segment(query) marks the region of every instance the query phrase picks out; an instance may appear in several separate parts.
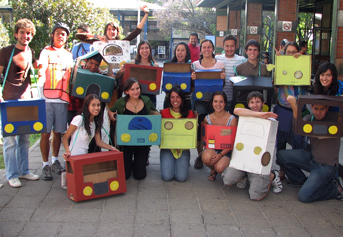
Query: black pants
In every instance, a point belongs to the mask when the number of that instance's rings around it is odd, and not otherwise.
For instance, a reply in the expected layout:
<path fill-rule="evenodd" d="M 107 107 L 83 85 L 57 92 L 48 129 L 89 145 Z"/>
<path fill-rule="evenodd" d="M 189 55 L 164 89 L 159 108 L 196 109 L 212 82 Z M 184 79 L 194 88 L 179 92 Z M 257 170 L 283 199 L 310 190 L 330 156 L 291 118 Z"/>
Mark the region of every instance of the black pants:
<path fill-rule="evenodd" d="M 130 178 L 130 177 L 133 172 L 133 177 L 138 180 L 144 179 L 146 176 L 146 164 L 148 159 L 150 148 L 149 146 L 124 146 L 122 147 L 124 158 L 124 163 L 125 169 L 126 179 Z"/>

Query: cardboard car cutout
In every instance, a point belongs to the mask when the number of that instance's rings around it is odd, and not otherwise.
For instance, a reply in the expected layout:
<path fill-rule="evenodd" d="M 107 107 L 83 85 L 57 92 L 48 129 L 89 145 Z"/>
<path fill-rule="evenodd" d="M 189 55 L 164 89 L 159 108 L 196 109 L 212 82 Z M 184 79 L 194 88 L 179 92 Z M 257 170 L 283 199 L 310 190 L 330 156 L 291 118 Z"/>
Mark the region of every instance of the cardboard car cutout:
<path fill-rule="evenodd" d="M 223 150 L 225 149 L 232 150 L 233 148 L 234 143 L 237 129 L 237 126 L 225 126 L 211 125 L 202 123 L 201 130 L 203 145 L 206 149 L 216 149 Z"/>
<path fill-rule="evenodd" d="M 178 85 L 185 92 L 190 92 L 191 90 L 191 64 L 187 63 L 164 63 L 163 74 L 163 85 L 162 87 L 163 91 L 168 92 L 172 89 L 173 86 Z"/>
<path fill-rule="evenodd" d="M 224 80 L 220 78 L 220 73 L 221 75 L 222 71 L 223 70 L 217 69 L 213 70 L 195 70 L 196 76 L 196 78 L 194 82 L 194 88 L 195 100 L 210 100 L 214 91 L 220 91 L 224 88 L 223 87 Z"/>

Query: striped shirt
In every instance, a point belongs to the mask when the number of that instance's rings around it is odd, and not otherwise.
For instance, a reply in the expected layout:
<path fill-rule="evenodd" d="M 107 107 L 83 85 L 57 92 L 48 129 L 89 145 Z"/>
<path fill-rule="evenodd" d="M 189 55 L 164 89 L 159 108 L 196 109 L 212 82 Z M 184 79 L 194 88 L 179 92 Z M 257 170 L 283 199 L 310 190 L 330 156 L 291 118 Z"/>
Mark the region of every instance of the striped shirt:
<path fill-rule="evenodd" d="M 229 79 L 230 77 L 235 76 L 236 73 L 235 72 L 233 67 L 238 65 L 243 62 L 246 61 L 246 58 L 235 54 L 234 57 L 230 58 L 225 57 L 225 54 L 221 54 L 223 55 L 216 55 L 215 58 L 220 61 L 224 62 L 225 66 L 225 84 L 223 88 L 223 90 L 226 94 L 227 96 L 228 102 L 232 100 L 233 96 L 233 87 L 231 82 Z"/>

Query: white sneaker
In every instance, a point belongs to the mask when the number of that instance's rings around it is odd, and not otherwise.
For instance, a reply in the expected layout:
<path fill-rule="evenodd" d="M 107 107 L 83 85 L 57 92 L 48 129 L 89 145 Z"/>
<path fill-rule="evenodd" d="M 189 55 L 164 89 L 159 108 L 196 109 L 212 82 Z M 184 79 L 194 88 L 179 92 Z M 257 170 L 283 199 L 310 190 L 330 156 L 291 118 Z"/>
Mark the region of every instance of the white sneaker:
<path fill-rule="evenodd" d="M 21 187 L 21 183 L 19 179 L 18 178 L 14 178 L 9 180 L 8 181 L 11 187 L 18 188 L 16 187 Z"/>
<path fill-rule="evenodd" d="M 237 188 L 243 189 L 247 187 L 248 185 L 248 177 L 245 177 L 241 179 L 236 185 Z"/>
<path fill-rule="evenodd" d="M 39 175 L 34 174 L 30 173 L 27 173 L 29 174 L 19 176 L 19 178 L 23 179 L 32 180 L 38 180 L 40 178 Z"/>
<path fill-rule="evenodd" d="M 274 170 L 270 172 L 274 173 L 274 179 L 272 180 L 273 192 L 276 193 L 281 193 L 283 189 L 283 186 L 280 179 L 279 175 L 279 171 L 275 170 Z"/>

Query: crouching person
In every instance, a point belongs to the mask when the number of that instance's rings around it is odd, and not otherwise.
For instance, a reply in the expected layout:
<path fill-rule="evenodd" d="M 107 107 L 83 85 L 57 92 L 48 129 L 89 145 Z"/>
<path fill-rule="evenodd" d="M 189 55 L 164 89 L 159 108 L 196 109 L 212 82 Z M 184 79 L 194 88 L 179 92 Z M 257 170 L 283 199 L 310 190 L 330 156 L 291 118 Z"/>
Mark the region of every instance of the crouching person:
<path fill-rule="evenodd" d="M 340 145 L 340 138 L 326 138 L 310 137 L 310 141 L 311 147 L 307 149 L 287 150 L 281 150 L 277 152 L 277 162 L 285 172 L 289 180 L 288 185 L 301 187 L 298 194 L 299 200 L 306 203 L 322 200 L 336 199 L 343 200 L 342 183 L 342 178 L 335 178 L 338 167 L 338 160 Z M 338 121 L 333 116 L 335 112 L 328 111 L 328 106 L 315 104 L 311 106 L 313 113 L 302 118 L 306 121 L 323 121 L 323 122 Z M 293 117 L 297 119 L 297 102 L 294 96 L 288 96 L 287 101 L 291 104 L 293 112 Z M 302 170 L 310 172 L 310 176 L 306 177 Z"/>

